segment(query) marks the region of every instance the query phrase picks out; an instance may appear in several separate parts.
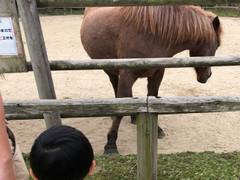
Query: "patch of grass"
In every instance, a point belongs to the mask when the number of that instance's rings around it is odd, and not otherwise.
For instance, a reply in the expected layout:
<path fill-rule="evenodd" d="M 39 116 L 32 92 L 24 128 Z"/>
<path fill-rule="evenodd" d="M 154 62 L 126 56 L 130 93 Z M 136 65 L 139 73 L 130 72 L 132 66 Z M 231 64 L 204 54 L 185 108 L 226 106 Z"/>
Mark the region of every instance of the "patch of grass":
<path fill-rule="evenodd" d="M 97 165 L 96 173 L 92 176 L 91 177 L 87 177 L 86 180 L 127 180 L 136 179 L 137 166 L 136 157 L 135 155 L 122 156 L 120 155 L 114 155 L 110 156 L 98 156 L 96 157 Z"/>
<path fill-rule="evenodd" d="M 188 179 L 194 180 L 205 179 L 214 179 L 229 180 L 240 179 L 240 152 L 217 154 L 212 152 L 196 153 L 187 152 L 183 153 L 164 155 L 159 155 L 158 160 L 158 180 L 165 180 Z M 91 177 L 87 177 L 86 180 L 136 180 L 137 166 L 137 160 L 136 155 L 132 155 L 124 156 L 118 155 L 108 156 L 103 155 L 103 156 L 96 156 L 97 168 L 94 175 Z M 25 155 L 26 160 L 28 161 L 28 156 Z"/>
<path fill-rule="evenodd" d="M 210 7 L 209 9 L 207 8 L 205 9 L 211 11 L 219 16 L 230 17 L 240 17 L 240 9 L 236 9 L 222 8 L 211 9 Z"/>
<path fill-rule="evenodd" d="M 49 8 L 45 7 L 47 8 L 38 8 L 38 13 L 41 15 L 47 15 L 51 16 L 56 15 L 82 15 L 84 12 L 84 8 Z"/>
<path fill-rule="evenodd" d="M 205 152 L 203 153 L 184 153 L 168 155 L 160 155 L 158 163 L 159 168 L 158 171 L 160 179 L 239 179 L 240 171 L 240 153 L 218 154 L 211 152 Z"/>

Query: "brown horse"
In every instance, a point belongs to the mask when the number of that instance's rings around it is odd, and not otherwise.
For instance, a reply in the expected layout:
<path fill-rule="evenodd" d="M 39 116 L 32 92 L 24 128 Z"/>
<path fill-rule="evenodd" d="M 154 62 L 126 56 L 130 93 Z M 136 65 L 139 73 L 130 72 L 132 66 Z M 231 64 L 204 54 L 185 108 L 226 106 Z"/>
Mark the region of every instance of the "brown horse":
<path fill-rule="evenodd" d="M 190 56 L 214 56 L 216 49 L 220 46 L 221 36 L 221 25 L 218 17 L 212 13 L 207 12 L 200 8 L 195 6 L 143 6 L 141 7 L 111 7 L 89 8 L 86 9 L 84 18 L 81 29 L 81 37 L 82 43 L 89 56 L 94 59 L 113 58 L 143 58 L 166 57 L 171 57 L 184 50 L 190 50 Z M 145 69 L 133 70 L 125 69 L 105 70 L 111 81 L 115 94 L 116 98 L 127 97 L 132 97 L 132 87 L 137 78 L 142 77 L 147 77 L 148 83 L 148 96 L 158 96 L 158 90 L 164 74 L 164 68 L 160 67 L 150 69 Z M 118 130 L 122 117 L 113 118 L 112 126 L 108 133 L 108 140 L 105 146 L 105 153 L 114 153 L 118 152 L 116 143 Z M 195 67 L 197 79 L 200 83 L 206 83 L 211 74 L 211 67 Z M 164 133 L 159 127 L 159 134 Z"/>

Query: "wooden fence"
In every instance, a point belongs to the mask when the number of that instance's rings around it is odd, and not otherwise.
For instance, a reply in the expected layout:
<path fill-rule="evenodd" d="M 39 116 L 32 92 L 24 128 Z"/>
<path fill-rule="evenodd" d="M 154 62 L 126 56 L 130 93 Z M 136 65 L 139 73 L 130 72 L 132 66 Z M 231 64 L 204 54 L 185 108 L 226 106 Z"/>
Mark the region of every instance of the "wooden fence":
<path fill-rule="evenodd" d="M 138 167 L 137 180 L 157 180 L 157 114 L 199 113 L 235 111 L 240 111 L 240 96 L 235 97 L 166 97 L 156 98 L 152 97 L 138 98 L 105 99 L 85 100 L 48 100 L 9 102 L 5 102 L 6 115 L 8 119 L 27 119 L 47 117 L 50 126 L 60 122 L 55 120 L 59 114 L 63 117 L 83 117 L 102 116 L 125 115 L 137 114 L 137 131 Z M 149 68 L 157 66 L 171 68 L 209 65 L 213 66 L 240 65 L 240 57 L 211 57 L 173 58 L 137 59 L 99 60 L 67 61 L 69 60 L 48 61 L 48 59 L 42 33 L 35 0 L 17 0 L 29 49 L 31 59 L 31 63 L 27 64 L 28 70 L 33 70 L 35 75 L 37 85 L 41 99 L 52 99 L 56 98 L 50 70 L 63 70 L 96 69 L 121 68 Z M 130 5 L 171 4 L 191 4 L 206 5 L 225 4 L 225 0 L 208 1 L 202 0 L 190 0 L 186 1 L 172 0 L 160 0 L 156 1 L 146 0 L 140 0 L 136 1 L 132 0 L 89 0 L 73 1 L 68 4 L 75 3 L 82 6 Z M 239 3 L 239 0 L 233 0 L 232 3 Z"/>
<path fill-rule="evenodd" d="M 223 5 L 233 5 L 240 4 L 240 0 L 180 0 L 182 1 L 176 0 L 37 0 L 39 6 L 56 7 L 76 7 L 95 6 L 114 6 L 133 5 L 156 5 L 175 4 L 186 4 L 206 6 Z"/>
<path fill-rule="evenodd" d="M 39 119 L 43 117 L 42 113 L 49 112 L 59 112 L 63 118 L 76 117 L 95 117 L 100 116 L 129 115 L 141 113 L 173 114 L 188 113 L 200 113 L 215 112 L 238 111 L 240 110 L 240 96 L 234 96 L 230 97 L 224 96 L 211 96 L 206 97 L 165 97 L 157 98 L 153 97 L 139 98 L 130 98 L 108 99 L 102 99 L 90 100 L 86 99 L 72 100 L 51 100 L 19 101 L 5 102 L 5 108 L 7 115 L 7 119 Z"/>

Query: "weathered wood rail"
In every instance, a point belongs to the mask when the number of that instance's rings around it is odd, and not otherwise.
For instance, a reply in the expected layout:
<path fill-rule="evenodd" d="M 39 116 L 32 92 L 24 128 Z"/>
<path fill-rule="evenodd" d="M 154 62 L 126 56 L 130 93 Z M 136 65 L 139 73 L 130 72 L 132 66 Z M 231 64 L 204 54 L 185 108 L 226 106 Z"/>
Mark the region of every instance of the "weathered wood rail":
<path fill-rule="evenodd" d="M 208 66 L 235 66 L 240 65 L 240 56 L 228 56 L 226 57 L 194 57 L 172 58 L 145 58 L 123 59 L 103 59 L 81 60 L 58 60 L 50 61 L 50 67 L 52 71 L 61 70 L 82 70 L 99 69 L 103 69 L 126 68 L 132 69 L 145 68 L 161 67 L 170 68 L 187 67 Z M 31 64 L 32 63 L 28 62 L 28 70 L 31 71 L 32 69 Z"/>
<path fill-rule="evenodd" d="M 142 113 L 170 114 L 191 113 L 225 112 L 228 111 L 240 111 L 240 96 L 233 96 L 229 97 L 225 96 L 208 96 L 204 97 L 165 97 L 157 98 L 153 97 L 139 98 L 130 98 L 108 99 L 97 99 L 89 100 L 91 99 L 69 100 L 46 100 L 24 101 L 19 101 L 5 102 L 5 108 L 8 119 L 23 119 L 42 118 L 42 114 L 50 112 L 56 112 L 60 113 L 63 118 L 76 117 L 89 117 L 123 115 L 128 115 Z"/>

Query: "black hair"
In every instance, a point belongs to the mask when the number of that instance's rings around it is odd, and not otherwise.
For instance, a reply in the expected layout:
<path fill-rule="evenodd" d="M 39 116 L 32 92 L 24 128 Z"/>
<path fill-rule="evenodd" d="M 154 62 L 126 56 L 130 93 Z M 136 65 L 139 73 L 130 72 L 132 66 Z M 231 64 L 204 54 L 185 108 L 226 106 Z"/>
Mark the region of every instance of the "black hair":
<path fill-rule="evenodd" d="M 32 147 L 30 154 L 30 165 L 32 169 L 33 174 L 40 180 L 82 180 L 88 173 L 92 163 L 94 156 L 92 147 L 88 140 L 82 132 L 74 128 L 67 126 L 55 126 L 43 132 L 35 141 Z"/>

